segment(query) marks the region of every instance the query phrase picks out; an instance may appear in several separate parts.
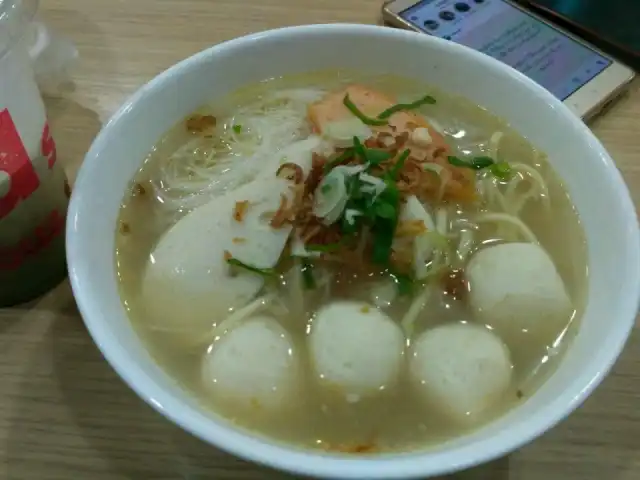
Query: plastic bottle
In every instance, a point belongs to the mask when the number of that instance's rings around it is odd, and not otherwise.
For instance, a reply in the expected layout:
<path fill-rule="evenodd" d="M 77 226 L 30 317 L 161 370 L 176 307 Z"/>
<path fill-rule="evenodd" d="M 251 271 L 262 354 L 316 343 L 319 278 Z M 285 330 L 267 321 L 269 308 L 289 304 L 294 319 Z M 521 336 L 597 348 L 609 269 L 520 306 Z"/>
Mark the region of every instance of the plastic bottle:
<path fill-rule="evenodd" d="M 0 0 L 0 308 L 28 301 L 44 293 L 59 283 L 66 275 L 64 236 L 65 219 L 70 191 L 64 171 L 58 161 L 55 143 L 51 135 L 29 51 L 31 42 L 24 36 L 34 31 L 32 21 L 38 5 L 37 0 Z"/>

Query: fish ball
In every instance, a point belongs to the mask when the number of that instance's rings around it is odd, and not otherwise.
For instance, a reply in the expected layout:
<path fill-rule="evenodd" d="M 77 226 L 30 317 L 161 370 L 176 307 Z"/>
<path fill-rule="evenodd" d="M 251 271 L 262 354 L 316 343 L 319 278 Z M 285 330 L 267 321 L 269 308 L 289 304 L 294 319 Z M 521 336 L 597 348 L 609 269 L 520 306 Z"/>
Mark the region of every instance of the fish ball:
<path fill-rule="evenodd" d="M 212 394 L 219 399 L 244 408 L 266 408 L 271 410 L 281 407 L 294 398 L 294 391 L 298 384 L 299 367 L 297 358 L 294 354 L 293 344 L 289 334 L 274 318 L 262 316 L 257 316 L 248 320 L 229 332 L 209 347 L 203 359 L 202 370 L 203 381 Z"/>
<path fill-rule="evenodd" d="M 487 410 L 496 404 L 506 392 L 511 382 L 512 370 L 509 351 L 502 341 L 487 328 L 467 323 L 452 323 L 439 326 L 422 333 L 413 344 L 409 361 L 410 379 L 415 389 L 428 405 L 441 410 L 455 421 L 464 422 Z"/>
<path fill-rule="evenodd" d="M 534 335 L 543 341 L 553 341 L 568 322 L 573 311 L 573 307 L 563 282 L 548 254 L 538 245 L 530 243 L 506 243 L 482 249 L 472 257 L 464 272 L 469 283 L 469 302 L 477 320 L 494 328 L 507 341 L 522 333 Z"/>
<path fill-rule="evenodd" d="M 331 389 L 346 395 L 351 399 L 357 400 L 362 396 L 379 392 L 394 385 L 402 367 L 405 338 L 399 326 L 381 311 L 366 303 L 351 301 L 340 301 L 328 305 L 319 310 L 313 322 L 309 342 L 312 366 L 321 384 Z"/>

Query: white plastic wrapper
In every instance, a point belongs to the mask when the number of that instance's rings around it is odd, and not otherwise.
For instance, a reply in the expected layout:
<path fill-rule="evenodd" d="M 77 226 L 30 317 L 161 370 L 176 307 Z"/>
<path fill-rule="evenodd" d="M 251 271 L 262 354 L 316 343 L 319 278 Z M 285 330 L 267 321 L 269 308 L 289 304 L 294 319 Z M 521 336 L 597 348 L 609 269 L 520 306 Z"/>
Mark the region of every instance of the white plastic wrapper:
<path fill-rule="evenodd" d="M 26 43 L 33 66 L 37 83 L 41 91 L 46 94 L 55 94 L 59 92 L 61 87 L 70 81 L 69 70 L 78 57 L 78 50 L 72 42 L 61 36 L 41 22 L 36 20 L 30 23 L 24 39 Z"/>

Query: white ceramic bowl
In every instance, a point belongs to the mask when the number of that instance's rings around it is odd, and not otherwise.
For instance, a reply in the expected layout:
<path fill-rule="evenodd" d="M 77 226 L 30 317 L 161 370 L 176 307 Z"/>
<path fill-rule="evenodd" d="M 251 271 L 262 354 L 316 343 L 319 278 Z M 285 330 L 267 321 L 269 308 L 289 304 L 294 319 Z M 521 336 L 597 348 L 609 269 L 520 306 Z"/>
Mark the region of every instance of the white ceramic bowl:
<path fill-rule="evenodd" d="M 473 466 L 510 452 L 540 435 L 580 405 L 611 368 L 631 331 L 638 308 L 640 288 L 640 241 L 636 213 L 625 185 L 611 158 L 585 125 L 547 91 L 514 70 L 469 49 L 425 35 L 373 26 L 337 24 L 294 27 L 259 33 L 214 46 L 170 68 L 135 93 L 106 124 L 86 156 L 75 185 L 67 226 L 67 255 L 73 290 L 86 325 L 102 353 L 124 380 L 150 405 L 186 430 L 217 447 L 250 460 L 300 474 L 331 478 L 423 478 Z M 130 324 L 117 292 L 114 247 L 117 213 L 128 184 L 152 145 L 169 127 L 210 98 L 224 95 L 241 85 L 284 74 L 336 67 L 354 68 L 375 73 L 391 72 L 422 80 L 465 97 L 509 121 L 519 131 L 549 154 L 550 160 L 563 179 L 580 214 L 588 240 L 589 258 L 589 300 L 579 333 L 553 376 L 527 402 L 485 427 L 425 452 L 370 458 L 344 458 L 297 449 L 265 440 L 228 426 L 222 419 L 203 409 L 152 361 Z"/>

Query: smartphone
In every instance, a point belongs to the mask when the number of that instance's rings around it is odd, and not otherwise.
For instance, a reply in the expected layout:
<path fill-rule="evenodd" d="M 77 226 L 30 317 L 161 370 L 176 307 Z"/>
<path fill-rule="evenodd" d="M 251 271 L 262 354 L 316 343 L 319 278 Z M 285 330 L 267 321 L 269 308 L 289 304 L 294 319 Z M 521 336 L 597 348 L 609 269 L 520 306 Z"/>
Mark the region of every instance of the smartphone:
<path fill-rule="evenodd" d="M 528 8 L 571 32 L 575 33 L 631 67 L 636 71 L 640 70 L 640 30 L 637 23 L 640 18 L 640 2 L 625 0 L 526 0 L 516 0 Z"/>
<path fill-rule="evenodd" d="M 498 59 L 523 73 L 544 87 L 561 100 L 573 111 L 586 121 L 598 114 L 625 92 L 635 75 L 633 70 L 575 36 L 550 23 L 542 17 L 509 0 L 393 0 L 383 5 L 383 19 L 390 25 L 436 36 L 462 44 Z"/>

